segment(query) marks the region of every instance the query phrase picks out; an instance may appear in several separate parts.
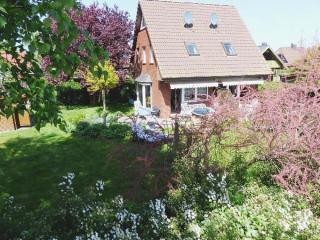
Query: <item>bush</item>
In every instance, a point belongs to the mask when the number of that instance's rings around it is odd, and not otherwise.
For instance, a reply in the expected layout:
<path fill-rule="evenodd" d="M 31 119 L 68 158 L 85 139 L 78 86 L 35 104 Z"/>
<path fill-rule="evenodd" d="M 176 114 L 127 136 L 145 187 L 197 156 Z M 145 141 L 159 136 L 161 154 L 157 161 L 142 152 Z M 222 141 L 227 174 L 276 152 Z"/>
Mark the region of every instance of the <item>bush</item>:
<path fill-rule="evenodd" d="M 73 131 L 73 134 L 77 136 L 95 138 L 116 139 L 124 139 L 131 136 L 132 132 L 131 127 L 126 124 L 118 123 L 112 123 L 106 126 L 107 125 L 101 124 L 91 124 L 87 122 L 80 122 Z"/>
<path fill-rule="evenodd" d="M 125 207 L 122 197 L 117 197 L 111 202 L 104 202 L 101 197 L 104 191 L 104 185 L 103 181 L 97 181 L 95 187 L 88 190 L 85 197 L 79 196 L 74 189 L 74 181 L 75 175 L 72 173 L 68 173 L 59 185 L 60 193 L 60 199 L 51 206 L 44 206 L 33 212 L 27 214 L 24 208 L 16 204 L 11 196 L 5 203 L 5 207 L 0 207 L 0 239 L 6 240 L 13 239 L 21 239 L 25 240 L 30 239 L 75 239 L 79 240 L 92 239 L 117 239 L 136 240 L 141 239 L 138 234 L 140 219 L 140 215 L 129 212 Z"/>
<path fill-rule="evenodd" d="M 282 82 L 278 82 L 273 81 L 269 82 L 265 82 L 265 84 L 259 85 L 258 88 L 259 91 L 270 90 L 277 90 L 281 88 L 282 86 L 283 88 L 283 84 Z"/>
<path fill-rule="evenodd" d="M 204 223 L 203 229 L 205 234 L 205 239 L 217 239 L 221 240 L 228 239 L 314 239 L 319 239 L 320 233 L 320 229 L 319 220 L 312 213 L 310 209 L 306 208 L 306 203 L 298 198 L 279 190 L 270 191 L 265 188 L 261 188 L 255 185 L 249 187 L 245 190 L 246 200 L 243 205 L 229 207 L 225 207 L 212 211 L 209 217 Z"/>
<path fill-rule="evenodd" d="M 135 82 L 132 78 L 128 78 L 124 83 L 117 87 L 113 89 L 111 89 L 108 95 L 108 99 L 110 103 L 128 103 L 129 101 L 129 99 L 134 99 L 136 96 L 136 86 Z"/>
<path fill-rule="evenodd" d="M 82 196 L 75 191 L 74 184 L 75 174 L 68 173 L 59 184 L 59 199 L 50 205 L 44 205 L 32 212 L 27 212 L 25 208 L 17 204 L 13 197 L 5 197 L 6 201 L 0 205 L 0 239 L 6 240 L 13 239 L 75 239 L 79 240 L 90 239 L 138 240 L 143 239 L 165 239 L 169 240 L 182 239 L 217 239 L 221 240 L 238 239 L 275 239 L 280 240 L 284 239 L 315 240 L 320 238 L 320 222 L 306 206 L 304 200 L 288 194 L 278 188 L 270 189 L 253 185 L 245 188 L 244 193 L 246 199 L 244 204 L 232 206 L 224 202 L 225 189 L 224 177 L 214 177 L 210 174 L 206 178 L 208 185 L 191 187 L 182 186 L 172 193 L 168 200 L 156 199 L 143 206 L 140 212 L 134 213 L 126 206 L 122 197 L 117 197 L 111 201 L 104 201 L 102 197 L 104 193 L 104 182 L 100 180 Z M 211 201 L 214 207 L 209 211 L 200 211 L 205 208 L 198 199 L 197 195 Z"/>
<path fill-rule="evenodd" d="M 77 113 L 77 114 L 70 116 L 66 118 L 66 121 L 74 125 L 78 125 L 81 122 L 86 118 L 85 114 L 81 113 Z"/>
<path fill-rule="evenodd" d="M 320 148 L 320 140 L 319 136 L 320 128 L 320 106 L 319 102 L 320 96 L 320 88 L 316 85 L 308 84 L 302 84 L 286 85 L 277 90 L 266 90 L 256 95 L 256 100 L 259 103 L 250 118 L 253 127 L 250 127 L 252 139 L 260 149 L 261 155 L 265 158 L 279 166 L 280 171 L 276 174 L 275 179 L 279 185 L 292 192 L 310 197 L 308 189 L 309 185 L 318 186 L 317 182 L 319 178 Z"/>
<path fill-rule="evenodd" d="M 89 105 L 90 103 L 90 96 L 86 89 L 81 87 L 80 83 L 73 81 L 69 81 L 57 86 L 57 94 L 58 92 L 57 98 L 60 103 L 64 105 Z"/>

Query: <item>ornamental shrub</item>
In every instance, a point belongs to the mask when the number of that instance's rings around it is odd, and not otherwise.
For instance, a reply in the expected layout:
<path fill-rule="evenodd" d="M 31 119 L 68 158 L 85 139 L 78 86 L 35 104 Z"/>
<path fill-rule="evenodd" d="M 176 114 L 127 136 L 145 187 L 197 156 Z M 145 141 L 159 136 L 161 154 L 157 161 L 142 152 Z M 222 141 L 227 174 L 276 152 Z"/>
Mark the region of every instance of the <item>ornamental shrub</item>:
<path fill-rule="evenodd" d="M 279 185 L 294 193 L 302 195 L 310 196 L 308 189 L 311 184 L 315 188 L 320 175 L 319 167 L 320 161 L 320 120 L 320 89 L 317 85 L 301 83 L 302 84 L 287 85 L 277 90 L 267 90 L 259 93 L 255 96 L 258 103 L 255 109 L 250 116 L 251 123 L 249 127 L 251 131 L 251 138 L 260 150 L 261 157 L 277 164 L 280 170 L 274 178 Z"/>
<path fill-rule="evenodd" d="M 279 240 L 284 239 L 319 239 L 320 233 L 320 221 L 313 214 L 304 201 L 279 189 L 275 190 L 271 190 L 264 187 L 259 187 L 256 185 L 251 185 L 245 189 L 246 199 L 244 205 L 239 205 L 219 208 L 211 212 L 208 217 L 203 223 L 204 239 L 217 239 L 221 240 L 228 239 L 275 239 Z"/>
<path fill-rule="evenodd" d="M 73 135 L 80 137 L 98 138 L 109 139 L 121 139 L 130 138 L 131 134 L 131 129 L 129 125 L 121 123 L 115 122 L 112 123 L 108 125 L 101 124 L 97 124 L 85 122 L 79 122 L 73 131 Z"/>
<path fill-rule="evenodd" d="M 87 89 L 82 87 L 80 83 L 73 81 L 69 81 L 61 84 L 57 86 L 57 98 L 60 103 L 64 105 L 89 105 L 90 103 L 90 95 L 87 90 Z"/>
<path fill-rule="evenodd" d="M 66 117 L 66 121 L 73 125 L 77 125 L 81 122 L 86 118 L 86 115 L 82 113 L 78 113 L 76 114 L 71 116 L 67 118 Z"/>

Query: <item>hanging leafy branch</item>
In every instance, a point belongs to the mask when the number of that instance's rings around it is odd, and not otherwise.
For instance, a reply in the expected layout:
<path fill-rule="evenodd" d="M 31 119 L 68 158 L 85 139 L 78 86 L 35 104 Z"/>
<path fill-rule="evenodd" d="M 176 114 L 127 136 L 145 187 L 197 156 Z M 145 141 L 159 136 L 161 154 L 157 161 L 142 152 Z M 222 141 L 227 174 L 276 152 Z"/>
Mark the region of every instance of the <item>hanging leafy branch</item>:
<path fill-rule="evenodd" d="M 79 9 L 79 4 L 74 0 L 19 0 L 15 1 L 7 0 L 0 0 L 0 50 L 1 54 L 0 61 L 0 72 L 4 73 L 1 81 L 0 90 L 0 115 L 8 117 L 16 112 L 22 113 L 26 111 L 30 113 L 38 130 L 47 123 L 63 126 L 63 122 L 56 99 L 55 87 L 45 80 L 45 74 L 49 74 L 54 77 L 58 76 L 62 73 L 68 76 L 72 76 L 74 72 L 79 66 L 81 62 L 86 64 L 93 74 L 100 76 L 104 71 L 99 68 L 93 69 L 100 62 L 108 58 L 106 51 L 96 45 L 97 44 L 89 38 L 89 34 L 83 33 L 83 42 L 78 46 L 81 50 L 86 52 L 86 55 L 81 57 L 76 54 L 67 51 L 78 37 L 80 33 L 78 29 L 69 16 L 70 9 Z M 45 69 L 41 68 L 41 59 L 47 56 L 50 60 Z"/>

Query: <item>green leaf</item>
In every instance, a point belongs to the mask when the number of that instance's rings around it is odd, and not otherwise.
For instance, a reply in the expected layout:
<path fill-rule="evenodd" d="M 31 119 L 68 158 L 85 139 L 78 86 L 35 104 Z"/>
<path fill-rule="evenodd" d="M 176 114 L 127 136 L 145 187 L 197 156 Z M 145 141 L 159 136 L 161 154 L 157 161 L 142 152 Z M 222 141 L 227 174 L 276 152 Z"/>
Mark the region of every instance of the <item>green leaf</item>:
<path fill-rule="evenodd" d="M 72 8 L 73 7 L 75 3 L 74 0 L 64 0 L 64 4 L 66 8 Z"/>
<path fill-rule="evenodd" d="M 48 28 L 50 28 L 52 23 L 52 20 L 50 18 L 46 18 L 43 22 L 44 26 Z"/>
<path fill-rule="evenodd" d="M 4 17 L 0 16 L 0 28 L 4 28 L 7 23 L 6 19 Z"/>
<path fill-rule="evenodd" d="M 42 43 L 39 47 L 39 50 L 41 54 L 45 54 L 49 52 L 51 47 L 50 44 L 46 43 L 43 44 Z"/>
<path fill-rule="evenodd" d="M 4 7 L 0 6 L 0 12 L 7 13 L 7 12 Z"/>

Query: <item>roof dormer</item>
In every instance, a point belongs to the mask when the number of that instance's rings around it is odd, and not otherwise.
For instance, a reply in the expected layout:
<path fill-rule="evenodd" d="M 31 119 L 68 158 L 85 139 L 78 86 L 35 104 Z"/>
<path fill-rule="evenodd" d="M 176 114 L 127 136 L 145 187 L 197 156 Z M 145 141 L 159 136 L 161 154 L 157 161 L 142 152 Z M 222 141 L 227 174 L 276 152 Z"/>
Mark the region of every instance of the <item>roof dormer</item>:
<path fill-rule="evenodd" d="M 184 20 L 185 24 L 184 27 L 187 28 L 192 28 L 193 26 L 193 16 L 191 11 L 186 11 L 184 14 Z"/>
<path fill-rule="evenodd" d="M 216 13 L 212 13 L 210 16 L 210 28 L 215 29 L 218 27 L 218 17 Z"/>

